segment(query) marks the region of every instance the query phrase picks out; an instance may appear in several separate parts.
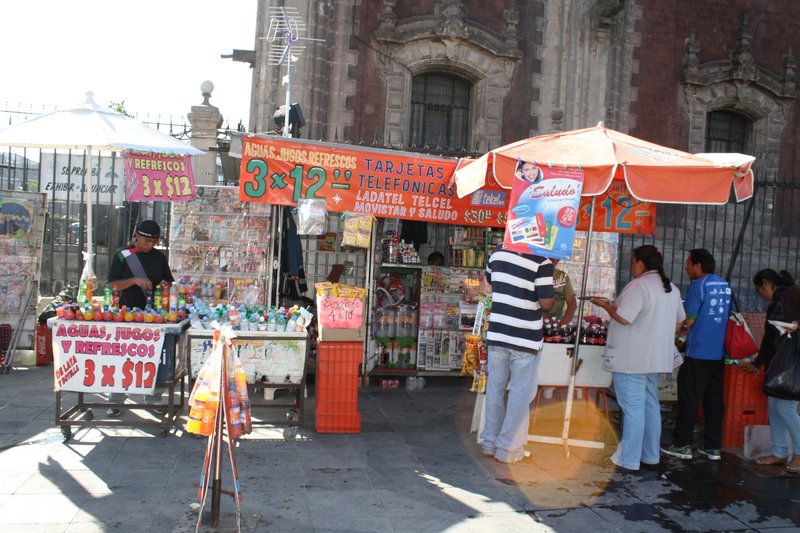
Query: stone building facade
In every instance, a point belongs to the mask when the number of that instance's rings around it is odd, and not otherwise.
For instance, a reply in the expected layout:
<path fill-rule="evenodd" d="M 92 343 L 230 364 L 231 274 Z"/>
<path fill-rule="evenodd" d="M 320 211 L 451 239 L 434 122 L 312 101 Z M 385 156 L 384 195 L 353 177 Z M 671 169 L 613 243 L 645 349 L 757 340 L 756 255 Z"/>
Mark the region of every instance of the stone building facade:
<path fill-rule="evenodd" d="M 271 48 L 282 47 L 282 41 L 268 40 L 270 21 L 278 16 L 274 8 L 294 8 L 301 22 L 291 77 L 293 101 L 300 103 L 308 123 L 302 137 L 372 142 L 405 148 L 414 145 L 413 93 L 415 81 L 427 74 L 438 74 L 464 84 L 468 93 L 468 110 L 455 126 L 466 130 L 466 142 L 456 148 L 475 153 L 532 135 L 591 126 L 600 121 L 613 128 L 656 142 L 696 152 L 706 151 L 707 114 L 719 110 L 729 110 L 747 120 L 745 147 L 752 154 L 767 154 L 766 171 L 791 173 L 798 157 L 798 118 L 795 51 L 800 49 L 800 4 L 794 1 L 642 0 L 343 0 L 331 1 L 259 0 L 251 131 L 273 130 L 272 115 L 285 101 L 285 65 L 277 66 L 265 61 Z M 440 147 L 451 148 L 443 138 Z"/>
<path fill-rule="evenodd" d="M 800 112 L 796 80 L 797 56 L 800 51 L 800 1 L 787 0 L 348 0 L 259 0 L 250 131 L 271 131 L 273 112 L 287 100 L 282 81 L 287 69 L 267 62 L 270 49 L 281 44 L 268 40 L 270 22 L 282 6 L 296 11 L 301 47 L 292 66 L 292 101 L 300 103 L 307 122 L 301 137 L 446 153 L 477 153 L 530 136 L 592 126 L 603 120 L 606 126 L 660 144 L 692 152 L 721 151 L 750 153 L 757 156 L 756 174 L 760 181 L 800 184 L 797 169 L 800 159 Z M 748 237 L 747 246 L 764 248 L 762 255 L 769 257 L 773 236 L 791 238 L 780 246 L 796 256 L 799 227 L 788 214 L 800 207 L 800 191 L 790 188 L 754 211 L 752 219 L 767 218 L 765 234 Z M 687 232 L 686 242 L 712 247 L 703 228 L 721 224 L 725 234 L 721 257 L 732 249 L 741 213 L 718 213 L 698 221 L 690 208 L 663 208 L 658 223 Z"/>

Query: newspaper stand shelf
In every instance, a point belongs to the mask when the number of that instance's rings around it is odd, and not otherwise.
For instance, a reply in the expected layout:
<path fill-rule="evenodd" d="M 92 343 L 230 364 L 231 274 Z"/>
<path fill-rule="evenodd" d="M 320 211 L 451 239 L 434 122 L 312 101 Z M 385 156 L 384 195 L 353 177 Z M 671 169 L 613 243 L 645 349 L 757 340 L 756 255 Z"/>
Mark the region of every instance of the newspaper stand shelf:
<path fill-rule="evenodd" d="M 286 425 L 283 431 L 284 440 L 293 440 L 304 418 L 304 403 L 306 392 L 306 364 L 308 345 L 308 336 L 306 332 L 276 332 L 236 330 L 233 346 L 246 371 L 248 383 L 248 391 L 251 401 L 252 422 L 254 427 L 263 426 Z M 195 378 L 201 366 L 212 350 L 214 330 L 190 328 L 187 332 L 187 344 L 191 379 Z M 275 398 L 276 390 L 289 390 L 289 398 Z M 262 400 L 258 400 L 257 393 L 261 393 Z"/>
<path fill-rule="evenodd" d="M 110 403 L 99 398 L 93 399 L 98 393 L 55 390 L 55 422 L 61 429 L 65 442 L 72 438 L 72 428 L 109 427 L 145 427 L 156 426 L 160 428 L 160 437 L 166 437 L 175 424 L 184 409 L 188 371 L 185 329 L 189 328 L 189 320 L 184 320 L 175 324 L 162 324 L 165 335 L 156 381 L 156 389 L 165 389 L 167 397 L 165 402 L 161 404 L 131 403 Z M 147 410 L 157 415 L 155 420 L 137 418 L 133 420 L 124 414 L 132 410 Z M 105 411 L 110 408 L 120 409 L 123 415 L 118 418 L 105 417 Z M 65 408 L 64 394 L 73 394 L 78 397 L 75 404 Z M 49 319 L 48 326 L 52 328 L 57 319 Z M 99 410 L 103 417 L 95 416 L 95 410 Z M 139 395 L 129 395 L 128 399 L 134 398 Z M 176 399 L 176 388 L 179 392 Z"/>

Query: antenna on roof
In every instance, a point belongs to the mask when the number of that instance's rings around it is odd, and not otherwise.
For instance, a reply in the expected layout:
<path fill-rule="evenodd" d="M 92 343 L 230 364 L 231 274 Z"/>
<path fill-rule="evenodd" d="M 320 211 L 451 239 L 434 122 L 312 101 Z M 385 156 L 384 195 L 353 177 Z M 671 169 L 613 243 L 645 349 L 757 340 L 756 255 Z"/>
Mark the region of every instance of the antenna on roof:
<path fill-rule="evenodd" d="M 282 81 L 286 86 L 286 94 L 285 117 L 283 128 L 283 135 L 289 138 L 289 113 L 291 106 L 291 64 L 299 60 L 300 52 L 305 49 L 305 45 L 302 41 L 324 41 L 320 39 L 314 39 L 300 36 L 301 32 L 306 32 L 306 25 L 298 9 L 294 7 L 271 7 L 267 10 L 271 18 L 266 38 L 270 43 L 268 55 L 268 65 L 277 66 L 279 70 L 282 64 L 286 64 L 287 72 Z"/>

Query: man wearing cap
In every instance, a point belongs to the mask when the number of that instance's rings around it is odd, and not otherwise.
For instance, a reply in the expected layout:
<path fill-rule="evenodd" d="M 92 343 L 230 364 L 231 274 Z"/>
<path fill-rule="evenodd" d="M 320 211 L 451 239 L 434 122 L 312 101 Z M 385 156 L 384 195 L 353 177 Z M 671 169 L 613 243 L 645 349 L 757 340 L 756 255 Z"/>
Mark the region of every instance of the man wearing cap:
<path fill-rule="evenodd" d="M 143 309 L 147 306 L 147 293 L 164 281 L 171 283 L 173 279 L 166 257 L 160 250 L 154 249 L 160 234 L 160 226 L 154 220 L 144 220 L 137 226 L 132 246 L 119 251 L 112 260 L 108 277 L 109 287 L 120 292 L 120 307 L 125 306 L 129 308 L 137 307 Z"/>
<path fill-rule="evenodd" d="M 153 220 L 144 220 L 137 226 L 132 245 L 119 251 L 112 259 L 107 280 L 110 288 L 120 292 L 119 307 L 125 306 L 131 309 L 135 307 L 142 309 L 146 308 L 148 292 L 153 291 L 154 287 L 164 282 L 172 283 L 174 279 L 170 270 L 166 256 L 155 247 L 160 235 L 160 226 Z M 153 395 L 144 397 L 147 404 L 160 404 L 164 390 L 156 388 Z M 111 403 L 123 403 L 126 395 L 122 393 L 113 393 L 108 396 Z M 107 409 L 107 416 L 118 417 L 122 411 L 116 408 Z"/>

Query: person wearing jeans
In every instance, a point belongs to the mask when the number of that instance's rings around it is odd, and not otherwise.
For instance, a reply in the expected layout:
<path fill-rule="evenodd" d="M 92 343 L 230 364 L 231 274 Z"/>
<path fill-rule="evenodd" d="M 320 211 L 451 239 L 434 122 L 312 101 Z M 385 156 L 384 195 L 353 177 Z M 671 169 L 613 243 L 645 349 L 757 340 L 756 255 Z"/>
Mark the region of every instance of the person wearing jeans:
<path fill-rule="evenodd" d="M 592 303 L 604 309 L 612 320 L 609 327 L 603 368 L 612 373 L 616 397 L 624 415 L 622 437 L 616 450 L 609 460 L 616 467 L 633 471 L 638 470 L 642 464 L 656 465 L 660 459 L 661 418 L 657 391 L 658 373 L 672 373 L 675 357 L 674 336 L 686 318 L 678 289 L 664 274 L 662 254 L 653 245 L 643 245 L 634 250 L 631 262 L 632 279 L 613 303 L 605 299 L 592 298 Z"/>
<path fill-rule="evenodd" d="M 487 383 L 486 393 L 485 414 L 486 422 L 484 426 L 482 448 L 487 455 L 492 455 L 502 462 L 511 463 L 518 461 L 525 457 L 523 446 L 527 441 L 530 415 L 530 405 L 536 395 L 537 390 L 539 358 L 538 353 L 532 354 L 520 352 L 501 346 L 488 346 L 488 374 L 490 378 Z M 503 402 L 506 388 L 508 392 L 507 401 Z"/>
<path fill-rule="evenodd" d="M 538 380 L 539 353 L 543 345 L 543 321 L 541 309 L 550 309 L 554 303 L 552 282 L 553 266 L 546 257 L 509 251 L 498 245 L 491 255 L 486 267 L 486 280 L 492 287 L 492 303 L 486 340 L 488 348 L 488 374 L 485 403 L 485 426 L 479 437 L 482 453 L 504 463 L 516 463 L 529 455 L 523 446 L 527 441 L 531 403 L 536 395 Z"/>
<path fill-rule="evenodd" d="M 781 343 L 781 333 L 772 322 L 777 321 L 786 323 L 785 331 L 796 336 L 800 322 L 800 286 L 796 285 L 791 275 L 785 271 L 778 273 L 771 269 L 764 269 L 755 274 L 753 280 L 756 291 L 760 297 L 770 303 L 767 309 L 764 334 L 757 358 L 750 369 L 756 373 L 761 365 L 768 369 Z M 782 465 L 788 473 L 800 474 L 800 414 L 798 414 L 798 401 L 768 396 L 769 421 L 772 444 L 772 455 L 754 460 L 759 465 Z M 793 455 L 790 462 L 787 436 L 791 438 Z"/>

